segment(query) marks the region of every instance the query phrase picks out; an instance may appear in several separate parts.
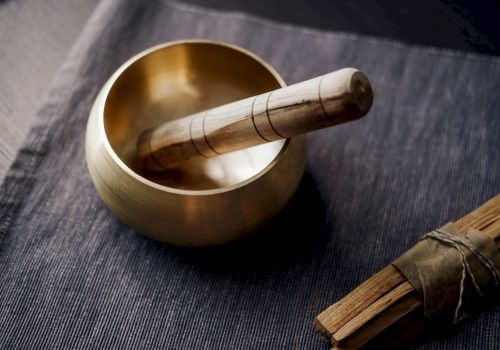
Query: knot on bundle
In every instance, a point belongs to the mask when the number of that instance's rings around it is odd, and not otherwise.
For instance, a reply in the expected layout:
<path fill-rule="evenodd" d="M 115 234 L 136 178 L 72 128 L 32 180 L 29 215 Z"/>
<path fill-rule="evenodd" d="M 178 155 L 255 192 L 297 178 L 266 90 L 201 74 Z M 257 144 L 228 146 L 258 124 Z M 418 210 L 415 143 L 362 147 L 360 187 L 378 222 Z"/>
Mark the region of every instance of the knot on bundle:
<path fill-rule="evenodd" d="M 487 235 L 478 230 L 470 229 L 463 235 L 451 222 L 444 226 L 425 234 L 417 244 L 392 263 L 401 272 L 417 291 L 423 300 L 425 315 L 430 318 L 439 317 L 447 320 L 453 318 L 453 322 L 457 323 L 468 315 L 463 310 L 470 309 L 500 284 L 500 254 L 493 240 Z"/>

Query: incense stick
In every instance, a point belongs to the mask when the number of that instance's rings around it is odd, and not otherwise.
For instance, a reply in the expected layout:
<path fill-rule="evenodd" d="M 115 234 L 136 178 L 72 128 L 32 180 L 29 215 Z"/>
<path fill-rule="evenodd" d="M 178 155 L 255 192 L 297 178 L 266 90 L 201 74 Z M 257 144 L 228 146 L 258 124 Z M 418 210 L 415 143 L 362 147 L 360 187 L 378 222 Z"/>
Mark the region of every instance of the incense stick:
<path fill-rule="evenodd" d="M 329 340 L 337 349 L 356 349 L 363 346 L 380 334 L 394 325 L 408 315 L 422 308 L 423 303 L 413 287 L 399 271 L 391 265 L 389 265 L 363 283 L 342 299 L 319 314 L 315 320 L 315 328 L 321 335 Z M 455 227 L 463 233 L 470 229 L 480 230 L 493 239 L 500 249 L 500 195 L 498 195 L 455 222 Z"/>

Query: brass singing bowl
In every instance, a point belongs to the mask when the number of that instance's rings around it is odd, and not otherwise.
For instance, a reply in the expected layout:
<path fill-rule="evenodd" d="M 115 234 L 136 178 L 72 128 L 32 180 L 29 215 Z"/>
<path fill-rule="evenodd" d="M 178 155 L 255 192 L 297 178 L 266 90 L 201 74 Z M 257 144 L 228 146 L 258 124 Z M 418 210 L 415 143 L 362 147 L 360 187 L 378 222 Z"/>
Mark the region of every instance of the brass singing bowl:
<path fill-rule="evenodd" d="M 136 144 L 141 132 L 170 120 L 230 102 L 285 86 L 283 80 L 273 68 L 254 54 L 233 45 L 203 40 L 185 40 L 160 45 L 139 53 L 121 66 L 105 84 L 95 101 L 89 117 L 86 134 L 86 158 L 90 174 L 98 193 L 107 206 L 123 221 L 137 231 L 156 240 L 182 246 L 196 246 L 217 245 L 236 239 L 258 228 L 281 210 L 293 195 L 300 181 L 306 162 L 305 139 L 301 137 L 273 142 L 187 165 L 181 168 L 160 173 L 149 172 L 136 155 Z"/>

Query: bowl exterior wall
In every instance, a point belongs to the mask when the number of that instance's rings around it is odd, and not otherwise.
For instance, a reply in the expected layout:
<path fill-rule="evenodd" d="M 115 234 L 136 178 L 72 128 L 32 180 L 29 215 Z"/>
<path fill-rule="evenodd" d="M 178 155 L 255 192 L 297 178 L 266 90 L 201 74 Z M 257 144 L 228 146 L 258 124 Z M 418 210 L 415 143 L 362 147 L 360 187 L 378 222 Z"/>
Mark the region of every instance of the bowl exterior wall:
<path fill-rule="evenodd" d="M 109 80 L 96 99 L 88 120 L 86 136 L 86 158 L 90 174 L 98 193 L 107 206 L 123 221 L 137 231 L 155 240 L 181 246 L 205 246 L 222 244 L 239 238 L 259 227 L 278 213 L 291 198 L 298 186 L 306 164 L 306 150 L 305 137 L 297 137 L 288 140 L 276 158 L 260 173 L 241 184 L 218 190 L 200 191 L 182 191 L 159 185 L 140 177 L 129 169 L 113 152 L 106 137 L 103 125 L 102 105 L 113 81 Z M 277 75 L 277 79 L 282 85 L 281 80 Z"/>

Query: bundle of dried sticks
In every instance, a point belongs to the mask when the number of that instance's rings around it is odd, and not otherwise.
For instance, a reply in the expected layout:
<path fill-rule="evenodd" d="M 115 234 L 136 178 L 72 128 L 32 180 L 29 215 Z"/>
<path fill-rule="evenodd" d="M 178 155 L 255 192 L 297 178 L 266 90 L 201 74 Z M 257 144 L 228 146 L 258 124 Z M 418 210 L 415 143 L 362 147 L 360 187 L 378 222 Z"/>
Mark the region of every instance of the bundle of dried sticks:
<path fill-rule="evenodd" d="M 314 326 L 317 332 L 330 341 L 334 349 L 357 349 L 374 342 L 382 333 L 387 340 L 387 334 L 391 334 L 394 339 L 399 338 L 405 333 L 417 333 L 426 323 L 423 311 L 423 301 L 412 285 L 393 265 L 389 265 L 364 282 L 342 299 L 329 307 L 316 317 Z M 479 230 L 493 239 L 500 250 L 500 194 L 453 223 L 459 231 L 464 233 L 470 229 Z"/>

